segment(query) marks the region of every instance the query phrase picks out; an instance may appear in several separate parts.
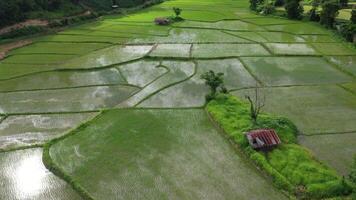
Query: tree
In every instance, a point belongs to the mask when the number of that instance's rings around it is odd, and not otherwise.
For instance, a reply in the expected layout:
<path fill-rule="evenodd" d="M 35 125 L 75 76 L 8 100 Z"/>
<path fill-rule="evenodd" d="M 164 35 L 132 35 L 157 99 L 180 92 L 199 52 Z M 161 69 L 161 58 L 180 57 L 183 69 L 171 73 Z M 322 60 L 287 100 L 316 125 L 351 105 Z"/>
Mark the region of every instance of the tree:
<path fill-rule="evenodd" d="M 351 13 L 350 23 L 351 21 L 351 23 L 356 25 L 356 9 L 353 9 Z"/>
<path fill-rule="evenodd" d="M 322 10 L 320 14 L 320 23 L 324 25 L 329 28 L 332 28 L 335 21 L 335 19 L 338 14 L 338 12 L 339 8 L 340 8 L 338 3 L 332 0 L 333 1 L 328 0 L 330 1 L 325 1 L 322 5 Z"/>
<path fill-rule="evenodd" d="M 250 105 L 250 116 L 254 123 L 257 123 L 257 120 L 262 108 L 265 106 L 265 102 L 266 98 L 265 95 L 262 95 L 262 100 L 260 94 L 259 89 L 256 84 L 256 88 L 255 86 L 253 97 L 252 97 L 249 95 L 245 95 L 245 98 L 249 101 Z"/>
<path fill-rule="evenodd" d="M 182 9 L 181 8 L 173 7 L 173 12 L 174 10 L 175 16 L 176 18 L 180 18 L 180 13 L 181 15 Z"/>
<path fill-rule="evenodd" d="M 310 10 L 309 15 L 309 20 L 312 21 L 316 21 L 316 22 L 320 21 L 320 16 L 318 15 L 316 9 L 318 9 L 314 7 Z"/>
<path fill-rule="evenodd" d="M 221 93 L 227 93 L 227 90 L 224 85 L 224 80 L 223 78 L 224 74 L 222 73 L 215 73 L 215 72 L 211 70 L 201 75 L 201 79 L 205 80 L 205 84 L 210 87 L 210 95 L 209 93 L 206 97 L 206 100 L 209 101 L 216 97 L 216 95 L 218 91 L 219 88 Z"/>
<path fill-rule="evenodd" d="M 256 11 L 259 3 L 259 0 L 249 0 L 250 4 L 250 8 L 251 10 Z"/>
<path fill-rule="evenodd" d="M 286 0 L 285 7 L 285 9 L 287 13 L 288 18 L 293 19 L 301 19 L 302 17 L 303 10 L 303 6 L 301 4 L 301 0 Z"/>

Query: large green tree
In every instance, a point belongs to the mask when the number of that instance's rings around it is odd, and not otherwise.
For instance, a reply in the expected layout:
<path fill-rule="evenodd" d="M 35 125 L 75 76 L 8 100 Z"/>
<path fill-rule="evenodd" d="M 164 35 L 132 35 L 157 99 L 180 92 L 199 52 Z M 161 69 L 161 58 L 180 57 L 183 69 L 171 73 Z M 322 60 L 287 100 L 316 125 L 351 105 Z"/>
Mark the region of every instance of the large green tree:
<path fill-rule="evenodd" d="M 334 24 L 336 16 L 338 15 L 338 12 L 340 8 L 338 2 L 337 2 L 333 0 L 328 0 L 330 1 L 325 1 L 322 5 L 322 10 L 320 14 L 320 23 L 326 26 L 327 27 L 332 28 Z"/>
<path fill-rule="evenodd" d="M 302 18 L 303 8 L 302 3 L 301 5 L 301 0 L 286 0 L 285 5 L 286 6 L 284 6 L 287 13 L 288 18 L 293 19 L 300 19 Z"/>

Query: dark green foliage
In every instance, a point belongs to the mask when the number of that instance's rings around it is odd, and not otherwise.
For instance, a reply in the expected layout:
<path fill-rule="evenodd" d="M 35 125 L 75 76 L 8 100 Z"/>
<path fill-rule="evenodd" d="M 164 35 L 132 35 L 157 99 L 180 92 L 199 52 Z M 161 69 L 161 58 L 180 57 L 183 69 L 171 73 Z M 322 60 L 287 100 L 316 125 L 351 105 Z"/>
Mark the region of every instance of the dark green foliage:
<path fill-rule="evenodd" d="M 356 24 L 356 9 L 353 9 L 351 13 L 351 15 L 350 20 L 352 24 Z"/>
<path fill-rule="evenodd" d="M 350 23 L 352 22 L 346 22 L 348 23 L 344 23 L 340 25 L 339 33 L 340 31 L 340 33 L 347 41 L 352 42 L 353 40 L 353 38 L 356 33 L 356 24 Z"/>
<path fill-rule="evenodd" d="M 287 13 L 287 17 L 291 19 L 301 19 L 302 17 L 303 10 L 303 6 L 301 4 L 301 0 L 286 0 L 285 7 L 285 9 Z"/>
<path fill-rule="evenodd" d="M 256 11 L 257 11 L 258 6 L 264 1 L 262 0 L 249 0 L 250 4 L 250 9 Z"/>
<path fill-rule="evenodd" d="M 264 3 L 259 5 L 257 9 L 257 10 L 260 14 L 267 15 L 271 14 L 275 12 L 275 8 L 274 3 L 273 1 L 268 1 L 266 0 Z"/>
<path fill-rule="evenodd" d="M 339 4 L 341 8 L 346 8 L 348 4 L 348 0 L 339 0 Z"/>
<path fill-rule="evenodd" d="M 320 21 L 320 17 L 318 13 L 317 12 L 315 7 L 314 7 L 310 10 L 309 15 L 309 19 L 310 21 L 314 21 L 319 22 Z"/>
<path fill-rule="evenodd" d="M 201 79 L 203 79 L 205 80 L 205 84 L 210 87 L 210 94 L 206 96 L 206 100 L 209 101 L 213 99 L 216 95 L 218 91 L 219 88 L 221 92 L 222 91 L 225 92 L 227 91 L 225 87 L 224 86 L 224 80 L 223 78 L 224 74 L 222 73 L 215 73 L 215 72 L 211 70 L 201 75 Z"/>
<path fill-rule="evenodd" d="M 253 123 L 249 115 L 249 104 L 238 99 L 230 95 L 224 95 L 220 94 L 213 100 L 208 103 L 207 110 L 222 128 L 256 164 L 263 170 L 272 177 L 273 182 L 276 187 L 287 191 L 295 195 L 299 198 L 312 199 L 318 199 L 351 194 L 351 188 L 347 182 L 337 175 L 335 171 L 317 161 L 309 151 L 303 147 L 297 144 L 297 128 L 287 119 L 272 117 L 266 114 L 261 115 L 257 123 Z M 282 141 L 282 145 L 267 153 L 263 153 L 253 150 L 248 143 L 244 133 L 256 128 L 272 128 L 276 130 Z"/>
<path fill-rule="evenodd" d="M 274 6 L 279 7 L 280 6 L 284 6 L 285 2 L 284 0 L 277 0 L 274 2 Z"/>
<path fill-rule="evenodd" d="M 338 15 L 338 11 L 340 8 L 338 3 L 332 0 L 330 1 L 325 1 L 322 5 L 322 10 L 320 16 L 320 23 L 324 25 L 329 28 L 332 28 L 335 21 L 336 16 Z"/>
<path fill-rule="evenodd" d="M 354 155 L 354 160 L 353 165 L 351 169 L 351 171 L 349 175 L 349 178 L 352 183 L 356 185 L 356 155 Z"/>
<path fill-rule="evenodd" d="M 173 7 L 173 11 L 174 11 L 176 17 L 180 17 L 180 15 L 182 11 L 182 9 L 175 7 Z"/>
<path fill-rule="evenodd" d="M 90 8 L 95 11 L 108 11 L 112 10 L 113 0 L 0 0 L 0 27 L 11 25 L 18 22 L 21 22 L 27 19 L 37 18 L 46 19 L 56 19 L 64 17 L 78 14 L 82 12 L 89 7 Z M 149 1 L 145 0 L 116 0 L 116 2 L 120 8 L 127 8 L 145 4 L 148 4 Z M 154 2 L 161 0 L 152 0 Z M 80 5 L 86 5 L 83 7 Z"/>

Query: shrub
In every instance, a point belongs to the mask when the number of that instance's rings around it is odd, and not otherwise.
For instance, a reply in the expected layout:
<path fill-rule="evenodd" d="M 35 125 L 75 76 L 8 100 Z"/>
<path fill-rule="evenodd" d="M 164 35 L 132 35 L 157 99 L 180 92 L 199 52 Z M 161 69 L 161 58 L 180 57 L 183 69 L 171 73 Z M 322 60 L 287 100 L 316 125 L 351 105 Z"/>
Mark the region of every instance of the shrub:
<path fill-rule="evenodd" d="M 335 19 L 338 14 L 339 6 L 337 2 L 328 0 L 330 1 L 327 1 L 322 4 L 322 10 L 320 16 L 320 23 L 324 25 L 329 28 L 332 28 L 335 21 Z"/>
<path fill-rule="evenodd" d="M 286 0 L 285 7 L 285 9 L 287 13 L 287 17 L 291 19 L 301 19 L 302 17 L 303 10 L 303 6 L 301 4 L 301 0 Z"/>

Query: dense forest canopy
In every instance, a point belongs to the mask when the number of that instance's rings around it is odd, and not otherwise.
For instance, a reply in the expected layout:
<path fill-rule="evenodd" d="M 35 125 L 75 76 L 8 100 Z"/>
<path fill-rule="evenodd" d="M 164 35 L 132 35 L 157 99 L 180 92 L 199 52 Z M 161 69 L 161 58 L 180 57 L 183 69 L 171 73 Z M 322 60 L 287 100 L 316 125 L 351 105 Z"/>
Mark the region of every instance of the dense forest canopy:
<path fill-rule="evenodd" d="M 117 4 L 121 7 L 130 7 L 135 6 L 141 4 L 145 2 L 145 0 L 0 0 L 0 27 L 8 25 L 28 19 L 35 18 L 58 18 L 75 14 L 84 10 L 83 5 L 90 8 L 94 10 L 107 10 L 111 9 L 113 4 Z"/>

